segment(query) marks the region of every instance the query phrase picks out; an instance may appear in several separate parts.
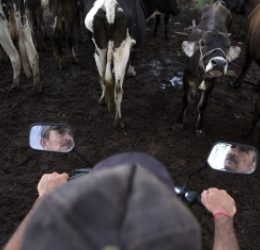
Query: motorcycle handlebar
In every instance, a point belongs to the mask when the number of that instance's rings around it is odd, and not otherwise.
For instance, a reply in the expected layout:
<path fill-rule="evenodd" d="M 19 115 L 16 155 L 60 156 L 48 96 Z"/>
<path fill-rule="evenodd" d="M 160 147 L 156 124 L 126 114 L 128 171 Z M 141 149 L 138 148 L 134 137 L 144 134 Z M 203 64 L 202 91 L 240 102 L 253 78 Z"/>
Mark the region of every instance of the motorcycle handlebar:
<path fill-rule="evenodd" d="M 201 199 L 200 195 L 195 191 L 189 190 L 185 187 L 177 186 L 174 189 L 174 190 L 178 197 L 182 199 L 184 201 L 190 204 L 200 204 L 201 206 Z"/>

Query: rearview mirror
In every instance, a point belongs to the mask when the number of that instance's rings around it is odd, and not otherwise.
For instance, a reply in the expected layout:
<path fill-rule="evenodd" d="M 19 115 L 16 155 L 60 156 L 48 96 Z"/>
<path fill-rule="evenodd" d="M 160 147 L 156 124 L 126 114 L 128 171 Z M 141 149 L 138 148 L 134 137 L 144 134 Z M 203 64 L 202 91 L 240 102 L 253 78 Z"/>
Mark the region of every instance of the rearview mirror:
<path fill-rule="evenodd" d="M 35 124 L 30 128 L 29 143 L 30 147 L 35 150 L 55 152 L 58 152 L 67 153 L 73 150 L 74 146 L 74 140 L 72 130 L 68 125 L 62 124 Z"/>
<path fill-rule="evenodd" d="M 234 173 L 247 174 L 252 174 L 255 170 L 257 166 L 258 156 L 257 149 L 251 146 L 240 144 L 235 143 L 217 142 L 212 148 L 209 154 L 207 161 L 210 167 L 216 170 Z"/>

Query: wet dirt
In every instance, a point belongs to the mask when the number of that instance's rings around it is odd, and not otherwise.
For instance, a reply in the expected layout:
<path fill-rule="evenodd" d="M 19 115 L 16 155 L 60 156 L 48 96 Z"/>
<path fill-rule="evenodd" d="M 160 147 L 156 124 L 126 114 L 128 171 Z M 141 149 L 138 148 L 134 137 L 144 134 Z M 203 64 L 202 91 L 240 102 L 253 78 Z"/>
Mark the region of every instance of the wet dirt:
<path fill-rule="evenodd" d="M 181 43 L 187 36 L 176 33 L 191 25 L 192 19 L 196 19 L 198 12 L 185 8 L 180 16 L 171 18 L 168 41 L 163 40 L 163 24 L 159 29 L 158 38 L 151 37 L 153 30 L 153 23 L 148 23 L 145 43 L 139 49 L 135 64 L 137 75 L 132 78 L 125 78 L 122 111 L 126 127 L 122 129 L 113 129 L 113 113 L 109 114 L 106 107 L 97 103 L 101 93 L 91 45 L 86 34 L 82 34 L 82 42 L 79 48 L 79 66 L 73 66 L 68 63 L 64 70 L 60 70 L 53 56 L 50 39 L 46 41 L 46 51 L 40 53 L 41 80 L 44 88 L 42 93 L 34 95 L 31 91 L 31 81 L 22 76 L 21 90 L 10 91 L 12 75 L 11 64 L 3 59 L 0 63 L 0 150 L 0 246 L 5 243 L 28 211 L 37 197 L 36 188 L 37 182 L 43 173 L 55 171 L 72 173 L 73 169 L 85 167 L 84 163 L 72 154 L 41 153 L 31 150 L 28 145 L 28 132 L 31 124 L 37 122 L 65 122 L 73 127 L 78 150 L 91 162 L 95 163 L 115 153 L 129 151 L 137 151 L 146 152 L 154 156 L 166 165 L 177 185 L 183 184 L 188 174 L 202 166 L 213 143 L 220 140 L 245 143 L 259 147 L 260 137 L 260 128 L 258 127 L 250 138 L 241 138 L 240 133 L 249 123 L 253 113 L 255 95 L 252 82 L 256 82 L 259 75 L 259 67 L 253 66 L 239 90 L 231 89 L 230 84 L 235 77 L 224 77 L 218 81 L 209 99 L 205 117 L 205 136 L 198 137 L 194 131 L 197 113 L 194 104 L 189 113 L 183 130 L 176 126 L 176 120 L 180 110 L 183 92 L 182 88 L 174 88 L 169 84 L 172 77 L 182 72 L 186 59 L 181 50 Z M 210 187 L 225 189 L 234 197 L 238 210 L 235 219 L 235 228 L 241 249 L 260 249 L 260 173 L 259 169 L 251 176 L 225 174 L 207 169 L 191 181 L 190 188 L 200 192 Z M 213 238 L 213 220 L 203 207 L 195 206 L 191 208 L 201 224 L 204 249 L 211 249 Z M 233 36 L 233 43 L 244 47 L 244 36 L 239 33 L 239 18 L 235 17 L 232 32 L 237 34 Z M 238 60 L 231 64 L 230 69 L 237 74 L 242 65 L 243 53 Z M 160 87 L 165 84 L 165 88 Z"/>

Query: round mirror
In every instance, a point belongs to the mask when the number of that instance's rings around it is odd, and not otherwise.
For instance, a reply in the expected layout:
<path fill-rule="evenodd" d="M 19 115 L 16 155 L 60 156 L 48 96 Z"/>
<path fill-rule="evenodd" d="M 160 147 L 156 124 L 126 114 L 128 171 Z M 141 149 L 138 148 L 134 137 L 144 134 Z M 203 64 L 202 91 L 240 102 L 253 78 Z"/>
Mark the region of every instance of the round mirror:
<path fill-rule="evenodd" d="M 234 173 L 249 174 L 253 173 L 255 171 L 257 164 L 257 160 L 258 156 L 256 148 L 246 145 L 234 143 L 219 142 L 214 145 L 209 154 L 207 161 L 210 167 L 217 170 Z"/>
<path fill-rule="evenodd" d="M 44 151 L 59 152 L 66 153 L 71 151 L 74 147 L 74 140 L 72 130 L 68 125 L 60 124 L 36 124 L 31 127 L 30 132 L 29 140 L 29 144 L 32 149 Z"/>

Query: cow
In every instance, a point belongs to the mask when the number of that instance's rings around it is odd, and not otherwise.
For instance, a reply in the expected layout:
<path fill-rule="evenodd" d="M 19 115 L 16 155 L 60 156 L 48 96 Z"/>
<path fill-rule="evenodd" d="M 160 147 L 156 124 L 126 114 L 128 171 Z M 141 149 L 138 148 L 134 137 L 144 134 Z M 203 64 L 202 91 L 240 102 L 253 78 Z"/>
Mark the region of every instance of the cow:
<path fill-rule="evenodd" d="M 99 102 L 103 102 L 104 98 L 110 111 L 114 100 L 115 106 L 115 114 L 114 127 L 124 127 L 124 124 L 121 113 L 121 105 L 123 94 L 123 83 L 128 65 L 131 52 L 134 45 L 141 45 L 144 39 L 145 25 L 146 19 L 156 10 L 155 7 L 160 11 L 159 1 L 154 1 L 157 4 L 152 5 L 148 5 L 152 1 L 138 0 L 84 0 L 85 12 L 85 25 L 93 42 L 95 49 L 94 56 L 99 75 L 99 81 L 101 86 L 102 92 Z M 129 66 L 132 75 L 136 75 L 132 66 Z M 166 7 L 163 8 L 166 12 Z"/>
<path fill-rule="evenodd" d="M 68 40 L 68 45 L 70 50 L 73 63 L 77 64 L 78 62 L 76 53 L 78 41 L 78 36 L 80 29 L 80 18 L 79 14 L 80 12 L 79 7 L 80 1 L 76 0 L 49 0 L 49 8 L 54 18 L 53 33 L 53 47 L 54 55 L 61 69 L 63 67 L 64 59 L 63 48 L 64 50 L 64 40 Z"/>
<path fill-rule="evenodd" d="M 239 88 L 246 73 L 250 66 L 252 61 L 253 61 L 260 66 L 260 46 L 259 48 L 260 40 L 260 0 L 246 0 L 248 1 L 240 0 L 233 0 L 233 5 L 235 9 L 238 14 L 247 14 L 247 34 L 246 49 L 244 62 L 240 73 L 237 79 L 233 83 L 233 88 Z M 248 128 L 244 130 L 243 135 L 248 136 L 252 134 L 260 116 L 260 91 L 259 93 L 260 85 L 260 80 L 259 78 L 257 89 L 258 95 L 258 99 L 255 104 L 255 111 L 251 123 Z"/>
<path fill-rule="evenodd" d="M 164 39 L 167 40 L 168 38 L 168 26 L 170 18 L 170 16 L 167 12 L 166 14 L 163 14 L 164 24 Z M 153 34 L 153 36 L 157 37 L 158 27 L 160 23 L 161 18 L 161 14 L 156 14 L 155 19 L 155 24 Z"/>
<path fill-rule="evenodd" d="M 180 10 L 177 4 L 176 0 L 170 0 L 172 1 L 166 0 L 141 0 L 143 5 L 144 12 L 147 20 L 148 20 L 155 15 L 155 25 L 154 29 L 153 36 L 157 36 L 157 32 L 160 21 L 161 15 L 165 16 L 164 17 L 164 38 L 168 40 L 168 25 L 171 13 L 174 17 L 180 14 Z"/>
<path fill-rule="evenodd" d="M 246 49 L 246 53 L 242 69 L 238 77 L 233 83 L 233 87 L 235 88 L 239 88 L 244 77 L 247 71 L 250 66 L 252 61 L 256 62 L 260 67 L 260 50 L 259 46 L 260 38 L 260 0 L 248 0 L 246 1 L 240 0 L 238 1 L 237 2 L 236 9 L 237 13 L 241 14 L 246 12 L 248 13 L 247 24 L 248 30 L 247 34 Z"/>
<path fill-rule="evenodd" d="M 28 18 L 25 13 L 26 12 L 24 4 L 24 0 L 0 0 L 0 44 L 7 55 L 10 59 L 13 69 L 13 83 L 10 88 L 15 88 L 19 86 L 20 80 L 21 67 L 28 78 L 33 76 L 33 87 L 35 91 L 41 91 L 42 87 L 40 82 L 39 63 L 39 56 L 32 39 L 32 34 L 29 23 Z M 14 46 L 18 43 L 18 49 Z"/>
<path fill-rule="evenodd" d="M 217 2 L 205 6 L 202 10 L 200 22 L 196 27 L 194 27 L 187 41 L 182 42 L 182 48 L 188 59 L 184 69 L 183 83 L 184 87 L 183 106 L 180 114 L 178 118 L 178 123 L 183 125 L 187 109 L 190 103 L 192 102 L 194 94 L 198 89 L 201 93 L 201 97 L 198 106 L 198 116 L 196 126 L 196 132 L 199 134 L 203 134 L 203 120 L 208 98 L 215 85 L 216 79 L 226 74 L 228 67 L 228 63 L 238 58 L 241 51 L 239 47 L 231 46 L 229 30 L 232 18 L 231 12 L 227 9 L 222 1 L 215 1 Z"/>
<path fill-rule="evenodd" d="M 176 1 L 177 0 L 140 0 L 143 11 L 146 19 L 150 18 L 152 15 L 160 13 L 166 14 L 171 14 L 175 16 L 179 15 L 180 11 L 180 10 Z"/>

